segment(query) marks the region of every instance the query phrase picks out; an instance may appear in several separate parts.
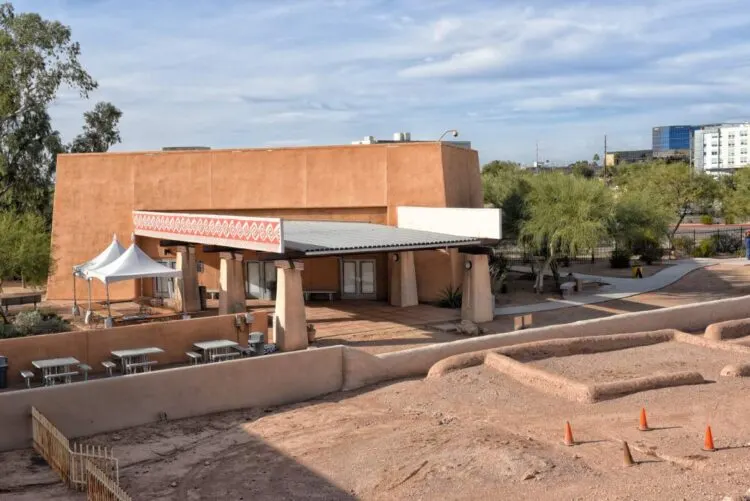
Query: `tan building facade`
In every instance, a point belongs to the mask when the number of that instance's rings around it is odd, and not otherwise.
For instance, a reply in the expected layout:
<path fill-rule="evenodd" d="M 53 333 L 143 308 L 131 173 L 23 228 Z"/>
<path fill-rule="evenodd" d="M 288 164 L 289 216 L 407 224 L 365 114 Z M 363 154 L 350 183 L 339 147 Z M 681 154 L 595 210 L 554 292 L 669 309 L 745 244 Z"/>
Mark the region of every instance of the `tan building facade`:
<path fill-rule="evenodd" d="M 71 268 L 92 258 L 108 245 L 114 232 L 126 247 L 134 229 L 133 211 L 146 211 L 279 218 L 285 221 L 326 221 L 357 222 L 397 226 L 399 206 L 481 208 L 483 200 L 477 151 L 437 142 L 407 143 L 273 149 L 183 151 L 60 155 L 58 161 L 52 236 L 55 271 L 48 280 L 48 299 L 71 299 L 73 289 Z M 236 250 L 228 266 L 218 250 L 199 245 L 191 246 L 190 254 L 159 239 L 137 235 L 136 242 L 150 256 L 174 267 L 195 266 L 196 281 L 210 290 L 220 290 L 222 272 L 242 278 L 244 292 L 235 287 L 232 298 L 251 297 L 269 298 L 276 292 L 278 268 L 268 256 L 253 250 Z M 361 253 L 305 258 L 301 278 L 303 290 L 332 292 L 336 298 L 400 301 L 401 291 L 395 291 L 392 282 L 400 276 L 394 268 L 405 268 L 386 253 L 365 251 Z M 436 301 L 445 288 L 462 286 L 464 261 L 458 257 L 456 248 L 418 250 L 404 255 L 416 275 L 416 291 L 403 291 L 404 297 L 416 294 L 419 301 Z M 109 289 L 112 300 L 130 299 L 141 293 L 140 281 L 115 283 Z M 141 284 L 145 295 L 179 295 L 165 280 L 147 279 Z M 104 287 L 94 280 L 93 298 L 104 299 Z"/>

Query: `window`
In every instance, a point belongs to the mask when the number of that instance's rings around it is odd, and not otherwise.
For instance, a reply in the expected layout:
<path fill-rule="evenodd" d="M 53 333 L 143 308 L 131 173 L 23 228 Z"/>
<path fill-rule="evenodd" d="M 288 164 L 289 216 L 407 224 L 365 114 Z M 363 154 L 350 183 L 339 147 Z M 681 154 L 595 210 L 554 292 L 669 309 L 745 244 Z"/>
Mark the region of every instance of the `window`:
<path fill-rule="evenodd" d="M 729 142 L 728 145 L 730 147 L 734 147 L 735 145 L 735 143 L 733 142 Z"/>
<path fill-rule="evenodd" d="M 746 148 L 741 148 L 740 153 L 743 154 L 747 154 L 748 149 Z"/>
<path fill-rule="evenodd" d="M 748 144 L 748 143 L 747 139 L 742 139 L 740 144 L 743 145 L 743 146 Z"/>
<path fill-rule="evenodd" d="M 731 165 L 735 164 L 734 163 L 734 158 L 729 158 L 728 160 L 728 164 Z"/>
<path fill-rule="evenodd" d="M 199 260 L 198 262 L 197 260 L 197 272 L 199 273 L 203 273 L 205 270 L 204 262 Z"/>
<path fill-rule="evenodd" d="M 729 133 L 728 136 L 729 139 L 734 139 L 735 135 L 734 133 Z"/>
<path fill-rule="evenodd" d="M 742 137 L 746 137 L 748 135 L 748 131 L 746 130 L 742 130 L 744 131 L 740 131 L 740 136 Z"/>
<path fill-rule="evenodd" d="M 747 157 L 745 156 L 740 158 L 740 163 L 744 165 L 747 164 Z"/>

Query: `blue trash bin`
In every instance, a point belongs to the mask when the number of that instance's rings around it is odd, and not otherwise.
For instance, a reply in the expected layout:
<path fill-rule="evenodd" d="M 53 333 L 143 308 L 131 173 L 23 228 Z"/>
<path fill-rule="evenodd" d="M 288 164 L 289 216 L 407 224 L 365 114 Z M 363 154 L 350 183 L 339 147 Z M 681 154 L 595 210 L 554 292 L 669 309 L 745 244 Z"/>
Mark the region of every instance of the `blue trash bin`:
<path fill-rule="evenodd" d="M 745 243 L 746 257 L 749 261 L 750 259 L 750 235 L 745 237 Z"/>

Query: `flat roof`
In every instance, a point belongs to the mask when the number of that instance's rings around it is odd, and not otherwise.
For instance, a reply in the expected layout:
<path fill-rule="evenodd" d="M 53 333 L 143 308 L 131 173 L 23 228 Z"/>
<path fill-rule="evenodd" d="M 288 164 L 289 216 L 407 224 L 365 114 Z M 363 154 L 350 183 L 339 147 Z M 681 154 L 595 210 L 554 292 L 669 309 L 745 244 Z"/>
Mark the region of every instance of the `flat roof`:
<path fill-rule="evenodd" d="M 481 239 L 426 231 L 408 229 L 371 223 L 332 221 L 309 221 L 283 220 L 284 232 L 283 236 L 285 249 L 300 252 L 307 256 L 339 255 L 348 253 L 377 252 L 392 252 L 412 250 L 481 245 Z"/>

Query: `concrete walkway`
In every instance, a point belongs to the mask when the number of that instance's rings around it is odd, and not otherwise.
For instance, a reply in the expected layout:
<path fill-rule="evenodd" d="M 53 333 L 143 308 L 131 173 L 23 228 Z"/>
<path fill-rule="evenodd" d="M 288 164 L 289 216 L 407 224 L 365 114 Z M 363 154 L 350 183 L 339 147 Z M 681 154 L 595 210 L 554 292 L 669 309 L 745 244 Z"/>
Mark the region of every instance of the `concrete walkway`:
<path fill-rule="evenodd" d="M 697 258 L 675 261 L 675 264 L 651 276 L 641 279 L 610 277 L 573 273 L 576 278 L 607 284 L 600 287 L 596 293 L 590 294 L 583 293 L 579 294 L 574 293 L 564 300 L 548 301 L 527 305 L 495 308 L 495 316 L 510 315 L 516 315 L 554 310 L 591 304 L 595 304 L 629 297 L 661 289 L 674 283 L 694 270 L 718 264 L 742 266 L 750 265 L 750 261 L 744 258 L 728 259 Z M 530 267 L 523 267 L 513 266 L 513 271 L 531 272 Z M 561 277 L 565 276 L 567 272 L 561 270 Z"/>

